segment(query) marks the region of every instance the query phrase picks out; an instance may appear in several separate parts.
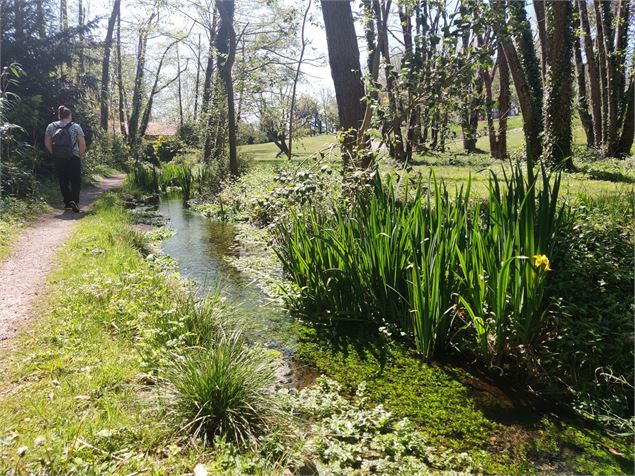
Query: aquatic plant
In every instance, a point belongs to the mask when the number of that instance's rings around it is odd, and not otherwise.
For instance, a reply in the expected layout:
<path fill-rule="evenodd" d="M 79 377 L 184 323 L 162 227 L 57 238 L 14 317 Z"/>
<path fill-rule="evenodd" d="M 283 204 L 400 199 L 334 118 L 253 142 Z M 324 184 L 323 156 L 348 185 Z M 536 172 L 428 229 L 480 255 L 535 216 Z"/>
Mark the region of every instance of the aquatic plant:
<path fill-rule="evenodd" d="M 560 175 L 552 176 L 543 168 L 540 176 L 526 176 L 517 164 L 501 178 L 492 174 L 489 184 L 489 196 L 484 206 L 470 201 L 470 182 L 451 197 L 445 184 L 431 175 L 427 183 L 418 182 L 412 192 L 407 184 L 402 191 L 389 180 L 376 175 L 373 181 L 374 193 L 353 207 L 339 203 L 326 210 L 304 209 L 276 227 L 278 255 L 289 278 L 296 284 L 301 304 L 309 313 L 309 318 L 328 321 L 351 319 L 395 328 L 410 338 L 425 357 L 429 358 L 446 347 L 459 322 L 467 316 L 468 330 L 476 336 L 477 349 L 486 359 L 499 362 L 510 346 L 531 346 L 540 334 L 545 311 L 543 300 L 544 284 L 548 271 L 545 264 L 553 249 L 554 236 L 566 216 L 564 206 L 557 203 Z"/>
<path fill-rule="evenodd" d="M 128 173 L 126 179 L 126 185 L 130 187 L 139 189 L 146 192 L 155 193 L 159 191 L 161 183 L 160 172 L 156 167 L 140 164 L 136 164 Z"/>

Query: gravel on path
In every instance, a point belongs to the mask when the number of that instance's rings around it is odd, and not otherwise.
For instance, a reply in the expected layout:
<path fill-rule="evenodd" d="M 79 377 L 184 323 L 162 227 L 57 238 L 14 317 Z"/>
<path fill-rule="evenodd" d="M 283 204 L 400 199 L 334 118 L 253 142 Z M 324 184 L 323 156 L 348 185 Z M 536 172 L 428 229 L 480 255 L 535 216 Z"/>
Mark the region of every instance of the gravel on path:
<path fill-rule="evenodd" d="M 44 289 L 48 273 L 53 269 L 55 252 L 61 247 L 68 238 L 75 223 L 86 215 L 86 209 L 101 193 L 120 186 L 123 181 L 123 175 L 101 179 L 95 186 L 86 188 L 81 194 L 82 211 L 78 213 L 56 209 L 39 217 L 35 222 L 22 231 L 8 258 L 0 263 L 0 350 L 9 346 L 11 339 L 16 336 L 20 328 L 33 317 L 33 307 L 39 293 Z"/>

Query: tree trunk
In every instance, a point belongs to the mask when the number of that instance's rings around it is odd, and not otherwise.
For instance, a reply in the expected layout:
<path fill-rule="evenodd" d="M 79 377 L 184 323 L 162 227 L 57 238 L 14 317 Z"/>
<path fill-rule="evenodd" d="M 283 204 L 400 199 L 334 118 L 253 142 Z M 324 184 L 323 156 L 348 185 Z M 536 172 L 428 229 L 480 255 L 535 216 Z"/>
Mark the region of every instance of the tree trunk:
<path fill-rule="evenodd" d="M 301 48 L 294 77 L 291 96 L 289 114 L 289 130 L 288 135 L 289 139 L 287 156 L 290 160 L 291 158 L 293 143 L 293 126 L 295 105 L 297 84 L 299 79 L 306 46 L 305 31 L 306 22 L 311 5 L 311 0 L 307 0 L 307 6 L 305 10 L 302 22 L 301 35 L 300 39 L 301 43 Z"/>
<path fill-rule="evenodd" d="M 340 127 L 343 131 L 342 154 L 344 164 L 355 163 L 354 147 L 357 139 L 357 133 L 364 117 L 364 106 L 362 102 L 365 95 L 364 86 L 362 80 L 358 45 L 350 3 L 346 1 L 339 1 L 321 0 L 322 11 L 326 33 L 330 68 L 336 94 Z M 361 163 L 361 167 L 368 167 L 371 159 L 367 156 Z"/>
<path fill-rule="evenodd" d="M 139 128 L 138 137 L 142 138 L 145 134 L 150 121 L 152 110 L 154 97 L 161 91 L 178 79 L 184 70 L 180 70 L 180 63 L 175 77 L 160 87 L 159 86 L 159 80 L 163 65 L 168 53 L 173 46 L 178 44 L 180 40 L 176 40 L 168 45 L 164 51 L 157 67 L 153 84 L 144 110 Z"/>
<path fill-rule="evenodd" d="M 60 31 L 62 31 L 68 29 L 68 15 L 67 0 L 60 0 Z"/>
<path fill-rule="evenodd" d="M 496 152 L 498 147 L 493 115 L 492 113 L 493 103 L 492 85 L 493 79 L 489 71 L 485 69 L 481 69 L 481 76 L 483 77 L 483 81 L 485 92 L 485 96 L 486 116 L 488 136 L 491 156 L 496 158 Z"/>
<path fill-rule="evenodd" d="M 582 123 L 587 139 L 587 147 L 593 147 L 595 143 L 593 124 L 593 120 L 588 107 L 588 101 L 586 87 L 586 81 L 584 65 L 582 61 L 582 55 L 580 43 L 580 39 L 577 35 L 574 40 L 574 46 L 576 70 L 577 88 L 577 95 L 578 113 Z"/>
<path fill-rule="evenodd" d="M 119 98 L 118 103 L 118 111 L 119 115 L 120 131 L 123 137 L 127 137 L 126 125 L 127 121 L 126 112 L 126 108 L 125 91 L 123 83 L 122 65 L 121 46 L 121 15 L 118 15 L 117 20 L 117 41 L 116 45 L 117 63 L 117 78 Z"/>
<path fill-rule="evenodd" d="M 595 54 L 592 43 L 590 26 L 587 7 L 587 0 L 578 0 L 577 3 L 579 11 L 581 32 L 583 40 L 584 50 L 586 59 L 587 71 L 589 78 L 589 85 L 591 105 L 591 115 L 593 123 L 593 129 L 594 145 L 597 147 L 601 146 L 603 133 L 602 122 L 602 101 L 600 76 Z"/>
<path fill-rule="evenodd" d="M 606 126 L 604 146 L 606 155 L 613 157 L 616 152 L 618 144 L 618 126 L 617 122 L 618 112 L 618 94 L 616 77 L 616 64 L 613 43 L 613 32 L 612 28 L 613 20 L 613 16 L 611 10 L 611 3 L 595 0 L 596 16 L 596 22 L 598 30 L 597 38 L 600 45 L 600 50 L 604 60 L 603 63 L 606 105 L 606 115 L 605 120 Z M 621 3 L 625 0 L 617 0 Z"/>
<path fill-rule="evenodd" d="M 516 28 L 521 30 L 515 34 L 520 37 L 518 48 L 524 54 L 522 63 L 505 25 L 503 3 L 499 1 L 493 0 L 492 5 L 495 9 L 499 9 L 499 18 L 494 23 L 497 36 L 502 46 L 516 90 L 523 118 L 523 126 L 525 138 L 528 167 L 531 171 L 534 163 L 538 161 L 542 153 L 542 145 L 540 139 L 540 135 L 542 131 L 542 89 L 540 83 L 540 75 L 535 58 L 535 53 L 531 39 L 531 32 L 524 8 L 524 4 L 520 4 L 516 2 L 511 2 L 510 8 Z"/>
<path fill-rule="evenodd" d="M 201 105 L 201 115 L 204 116 L 209 112 L 209 106 L 212 95 L 212 82 L 214 71 L 214 55 L 216 38 L 217 22 L 217 12 L 215 9 L 212 14 L 212 24 L 210 30 L 208 31 L 209 41 L 209 45 L 207 63 L 205 71 L 205 76 L 203 86 L 203 95 Z"/>
<path fill-rule="evenodd" d="M 39 39 L 44 39 L 46 36 L 46 21 L 44 9 L 44 0 L 37 0 L 36 6 L 37 26 L 38 35 Z"/>
<path fill-rule="evenodd" d="M 120 0 L 114 0 L 113 9 L 108 24 L 106 37 L 104 43 L 104 56 L 102 62 L 101 89 L 100 94 L 100 126 L 102 130 L 107 130 L 108 124 L 108 118 L 110 75 L 110 58 L 113 39 L 113 34 L 115 23 L 119 14 L 120 6 Z"/>
<path fill-rule="evenodd" d="M 132 153 L 136 154 L 136 149 L 138 138 L 137 134 L 139 122 L 139 116 L 141 113 L 143 89 L 143 84 L 145 68 L 145 62 L 147 39 L 148 33 L 147 28 L 154 17 L 154 12 L 147 23 L 143 26 L 139 32 L 139 38 L 137 52 L 137 63 L 130 116 L 128 124 L 128 144 L 134 149 Z"/>
<path fill-rule="evenodd" d="M 541 51 L 541 68 L 543 83 L 546 75 L 547 47 L 548 38 L 547 34 L 545 11 L 545 0 L 534 0 L 533 3 L 534 9 L 536 16 L 537 28 L 539 36 Z"/>
<path fill-rule="evenodd" d="M 569 169 L 573 169 L 572 152 L 571 108 L 572 98 L 572 40 L 571 3 L 567 1 L 552 0 L 547 4 L 548 40 L 548 45 L 545 106 L 544 141 L 544 159 L 553 166 L 559 167 L 563 166 Z"/>
<path fill-rule="evenodd" d="M 78 85 L 85 72 L 84 49 L 85 45 L 84 22 L 84 9 L 82 0 L 78 0 L 78 15 L 79 37 L 79 48 L 78 55 L 79 59 L 78 70 Z"/>
<path fill-rule="evenodd" d="M 635 75 L 631 75 L 629 86 L 626 93 L 627 102 L 625 110 L 624 121 L 621 135 L 618 147 L 616 151 L 616 155 L 621 157 L 630 155 L 630 151 L 633 145 L 635 130 Z"/>
<path fill-rule="evenodd" d="M 227 103 L 227 119 L 229 150 L 229 163 L 230 173 L 235 176 L 238 176 L 239 172 L 237 156 L 236 127 L 233 84 L 232 77 L 232 68 L 235 60 L 236 44 L 236 35 L 233 24 L 234 18 L 234 0 L 216 0 L 216 7 L 219 13 L 221 19 L 221 23 L 218 35 L 218 49 L 220 54 L 224 55 L 223 61 L 219 65 L 220 73 L 224 83 Z"/>
<path fill-rule="evenodd" d="M 505 159 L 507 156 L 507 123 L 511 105 L 510 82 L 510 76 L 509 67 L 504 53 L 499 43 L 497 49 L 499 58 L 499 90 L 499 119 L 497 143 L 497 148 L 495 156 L 498 159 Z"/>
<path fill-rule="evenodd" d="M 177 44 L 177 62 L 178 80 L 177 78 L 178 84 L 178 95 L 179 117 L 179 125 L 182 130 L 184 121 L 183 114 L 182 90 L 181 72 L 181 66 L 179 50 Z"/>
<path fill-rule="evenodd" d="M 199 33 L 198 37 L 197 58 L 197 70 L 195 86 L 194 105 L 194 111 L 193 120 L 196 121 L 197 119 L 198 108 L 199 90 L 200 83 L 201 61 L 201 53 L 200 55 L 201 47 L 201 36 Z"/>

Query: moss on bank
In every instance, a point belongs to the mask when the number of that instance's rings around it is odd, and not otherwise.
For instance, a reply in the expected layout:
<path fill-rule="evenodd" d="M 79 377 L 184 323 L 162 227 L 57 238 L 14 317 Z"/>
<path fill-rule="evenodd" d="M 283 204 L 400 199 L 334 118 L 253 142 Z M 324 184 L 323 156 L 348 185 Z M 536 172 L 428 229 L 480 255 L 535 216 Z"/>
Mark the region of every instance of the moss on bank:
<path fill-rule="evenodd" d="M 345 333 L 335 336 L 331 334 L 325 335 L 311 328 L 306 328 L 296 347 L 296 359 L 342 383 L 345 390 L 352 393 L 360 383 L 365 382 L 369 402 L 382 404 L 397 417 L 411 419 L 434 444 L 441 444 L 469 454 L 483 472 L 491 474 L 533 474 L 556 473 L 593 474 L 631 474 L 633 466 L 633 447 L 628 440 L 606 436 L 576 420 L 569 421 L 552 414 L 529 408 L 513 408 L 513 399 L 499 388 L 490 385 L 462 369 L 446 365 L 433 365 L 425 363 L 417 356 L 400 345 L 385 339 L 351 338 Z"/>

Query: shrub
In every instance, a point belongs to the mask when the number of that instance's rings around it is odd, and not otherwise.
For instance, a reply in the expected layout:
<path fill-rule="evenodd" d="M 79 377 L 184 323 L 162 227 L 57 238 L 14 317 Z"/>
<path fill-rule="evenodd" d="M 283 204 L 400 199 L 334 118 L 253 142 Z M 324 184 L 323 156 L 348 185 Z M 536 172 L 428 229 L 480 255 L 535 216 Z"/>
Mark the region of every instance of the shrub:
<path fill-rule="evenodd" d="M 104 166 L 120 170 L 124 170 L 127 166 L 130 159 L 130 149 L 124 139 L 120 134 L 100 133 L 95 138 L 90 148 L 87 149 L 86 155 L 82 161 L 82 165 L 87 173 L 89 173 Z"/>
<path fill-rule="evenodd" d="M 209 444 L 217 436 L 224 436 L 231 441 L 241 444 L 253 442 L 259 434 L 263 433 L 271 427 L 278 412 L 275 397 L 272 390 L 275 379 L 275 364 L 262 350 L 248 348 L 239 333 L 232 333 L 213 342 L 209 346 L 193 348 L 183 355 L 175 355 L 174 360 L 166 372 L 169 388 L 170 401 L 174 402 L 173 411 L 185 431 Z"/>
<path fill-rule="evenodd" d="M 632 192 L 613 194 L 593 197 L 584 195 L 578 198 L 573 207 L 573 216 L 559 235 L 556 248 L 556 258 L 559 264 L 547 284 L 546 295 L 553 301 L 554 313 L 547 326 L 549 338 L 542 344 L 539 367 L 543 391 L 573 400 L 575 409 L 585 415 L 598 419 L 620 433 L 632 433 L 635 428 L 633 416 L 634 361 L 633 356 L 633 288 L 635 284 L 633 247 L 635 243 L 635 230 Z"/>
<path fill-rule="evenodd" d="M 184 145 L 178 137 L 161 136 L 152 145 L 155 158 L 161 163 L 165 163 L 169 162 L 176 157 L 177 154 L 183 150 Z"/>
<path fill-rule="evenodd" d="M 200 134 L 199 125 L 194 122 L 185 122 L 181 125 L 180 125 L 177 132 L 177 136 L 182 143 L 190 147 L 197 147 L 200 143 Z"/>

